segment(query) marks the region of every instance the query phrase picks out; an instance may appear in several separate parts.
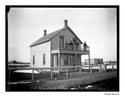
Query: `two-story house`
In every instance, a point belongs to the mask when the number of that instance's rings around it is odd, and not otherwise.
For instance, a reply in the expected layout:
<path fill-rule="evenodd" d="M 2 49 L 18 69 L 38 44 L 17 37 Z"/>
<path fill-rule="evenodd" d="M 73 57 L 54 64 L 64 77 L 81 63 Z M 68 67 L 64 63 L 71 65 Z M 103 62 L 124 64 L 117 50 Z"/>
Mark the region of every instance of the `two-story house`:
<path fill-rule="evenodd" d="M 31 60 L 31 67 L 36 67 L 42 68 L 51 67 L 68 66 L 77 66 L 81 65 L 81 55 L 89 55 L 89 50 L 87 49 L 81 49 L 81 45 L 83 45 L 84 46 L 82 42 L 76 35 L 68 25 L 68 21 L 66 20 L 64 20 L 64 26 L 63 28 L 49 34 L 45 33 L 48 31 L 44 30 L 44 36 L 39 39 L 30 45 L 31 49 L 31 56 L 30 54 Z"/>

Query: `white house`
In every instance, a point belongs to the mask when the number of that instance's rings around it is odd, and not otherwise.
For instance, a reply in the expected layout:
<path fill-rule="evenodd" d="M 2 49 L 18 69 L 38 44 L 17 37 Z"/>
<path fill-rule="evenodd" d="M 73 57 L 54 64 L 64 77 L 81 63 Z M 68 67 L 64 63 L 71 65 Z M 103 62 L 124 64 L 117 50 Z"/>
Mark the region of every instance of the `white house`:
<path fill-rule="evenodd" d="M 52 33 L 48 34 L 47 34 L 45 29 L 44 31 L 44 36 L 39 39 L 30 45 L 31 49 L 31 57 L 30 55 L 31 61 L 31 67 L 38 67 L 40 68 L 51 67 L 70 66 L 76 66 L 81 65 L 81 55 L 85 55 L 88 54 L 89 56 L 89 49 L 86 49 L 87 47 L 86 43 L 83 44 L 82 42 L 76 35 L 68 25 L 68 21 L 66 20 L 64 20 L 64 26 L 63 28 L 56 31 Z M 81 45 L 82 45 L 84 46 L 84 49 L 81 49 Z"/>

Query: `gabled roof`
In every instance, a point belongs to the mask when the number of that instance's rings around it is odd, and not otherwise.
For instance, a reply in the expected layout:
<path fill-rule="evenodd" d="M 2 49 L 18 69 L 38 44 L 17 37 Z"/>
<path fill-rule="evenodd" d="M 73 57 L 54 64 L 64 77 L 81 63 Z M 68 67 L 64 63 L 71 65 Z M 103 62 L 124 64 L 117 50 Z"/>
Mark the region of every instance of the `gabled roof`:
<path fill-rule="evenodd" d="M 75 37 L 82 43 L 82 42 L 71 29 L 71 27 L 70 29 L 67 25 L 67 27 L 65 27 L 56 31 L 46 35 L 47 36 L 44 36 L 39 39 L 30 45 L 30 47 L 32 47 L 36 45 L 41 44 L 45 42 L 50 40 L 51 39 L 56 35 L 57 35 L 57 34 L 62 32 L 63 34 L 63 31 L 70 30 Z"/>

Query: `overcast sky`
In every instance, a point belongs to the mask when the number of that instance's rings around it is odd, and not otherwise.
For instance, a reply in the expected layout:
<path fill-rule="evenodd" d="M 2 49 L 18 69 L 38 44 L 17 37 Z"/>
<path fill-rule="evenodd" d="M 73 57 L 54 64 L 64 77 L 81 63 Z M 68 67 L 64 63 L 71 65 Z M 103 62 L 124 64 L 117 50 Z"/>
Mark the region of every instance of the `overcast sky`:
<path fill-rule="evenodd" d="M 30 62 L 30 49 L 29 45 L 31 44 L 38 39 L 43 36 L 43 30 L 47 28 L 47 34 L 62 28 L 64 27 L 64 19 L 68 19 L 68 24 L 70 27 L 75 33 L 84 43 L 85 40 L 90 47 L 91 58 L 103 58 L 105 62 L 105 60 L 116 60 L 117 57 L 116 52 L 117 54 L 116 36 L 117 38 L 116 27 L 116 9 L 114 8 L 11 8 L 8 15 L 8 53 L 9 61 L 13 60 Z M 88 57 L 82 57 L 84 58 L 82 59 L 86 58 Z"/>

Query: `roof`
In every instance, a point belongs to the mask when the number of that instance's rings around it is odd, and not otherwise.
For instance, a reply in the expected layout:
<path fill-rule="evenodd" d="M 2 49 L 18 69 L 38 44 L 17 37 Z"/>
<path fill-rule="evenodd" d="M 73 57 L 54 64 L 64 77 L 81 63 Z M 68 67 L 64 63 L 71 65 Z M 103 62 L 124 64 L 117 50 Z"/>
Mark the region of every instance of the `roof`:
<path fill-rule="evenodd" d="M 65 27 L 63 28 L 49 34 L 47 34 L 47 35 L 42 37 L 30 45 L 30 47 L 37 46 L 35 45 L 41 44 L 48 41 L 53 38 L 53 37 L 59 33 L 63 32 L 65 30 L 70 30 L 73 34 L 74 35 L 76 36 L 78 40 L 82 43 L 82 42 L 76 35 L 69 27 Z"/>

